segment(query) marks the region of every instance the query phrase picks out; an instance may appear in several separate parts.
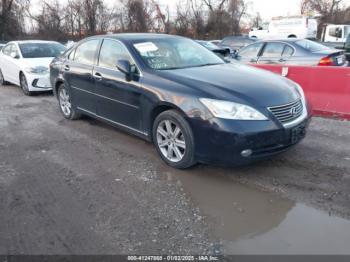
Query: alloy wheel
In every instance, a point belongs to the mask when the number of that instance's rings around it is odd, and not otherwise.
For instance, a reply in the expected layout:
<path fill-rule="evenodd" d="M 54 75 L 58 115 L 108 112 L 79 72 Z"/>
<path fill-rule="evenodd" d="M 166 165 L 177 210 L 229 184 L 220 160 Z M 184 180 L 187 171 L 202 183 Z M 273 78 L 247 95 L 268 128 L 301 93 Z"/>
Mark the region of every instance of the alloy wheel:
<path fill-rule="evenodd" d="M 172 121 L 168 120 L 164 120 L 158 125 L 157 132 L 157 143 L 160 150 L 164 157 L 170 161 L 174 163 L 178 163 L 184 158 L 186 151 L 186 144 L 183 132 L 177 124 Z"/>
<path fill-rule="evenodd" d="M 61 88 L 59 92 L 59 101 L 61 109 L 64 115 L 68 117 L 71 115 L 71 104 L 69 95 L 65 88 Z"/>

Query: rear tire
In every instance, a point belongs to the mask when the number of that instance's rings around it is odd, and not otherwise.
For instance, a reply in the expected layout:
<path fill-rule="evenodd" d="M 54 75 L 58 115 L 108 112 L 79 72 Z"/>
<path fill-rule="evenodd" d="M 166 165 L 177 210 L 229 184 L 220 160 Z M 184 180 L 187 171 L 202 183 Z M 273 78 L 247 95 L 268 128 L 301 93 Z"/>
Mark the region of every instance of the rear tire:
<path fill-rule="evenodd" d="M 62 84 L 58 87 L 57 94 L 59 105 L 60 110 L 63 115 L 66 119 L 73 120 L 79 119 L 81 116 L 81 114 L 77 113 L 77 112 L 73 105 L 72 106 L 69 90 L 64 86 L 66 85 Z"/>
<path fill-rule="evenodd" d="M 33 94 L 33 92 L 29 91 L 28 83 L 26 78 L 24 74 L 22 73 L 20 73 L 20 86 L 24 94 L 28 96 L 32 96 Z"/>
<path fill-rule="evenodd" d="M 185 169 L 193 166 L 196 164 L 195 155 L 195 150 L 194 137 L 191 128 L 187 122 L 181 114 L 175 110 L 170 110 L 162 113 L 155 119 L 153 127 L 153 141 L 156 148 L 159 154 L 164 161 L 170 166 L 179 169 Z"/>

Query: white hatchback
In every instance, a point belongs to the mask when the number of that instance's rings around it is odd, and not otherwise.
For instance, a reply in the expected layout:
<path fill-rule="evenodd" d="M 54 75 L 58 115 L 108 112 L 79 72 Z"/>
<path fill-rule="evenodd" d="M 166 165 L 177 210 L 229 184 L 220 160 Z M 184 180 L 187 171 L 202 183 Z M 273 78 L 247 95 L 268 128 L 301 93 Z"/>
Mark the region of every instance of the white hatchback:
<path fill-rule="evenodd" d="M 57 42 L 47 41 L 13 41 L 4 46 L 0 52 L 0 85 L 3 85 L 9 82 L 10 83 L 20 86 L 26 95 L 30 95 L 37 91 L 48 91 L 52 90 L 49 75 L 49 65 L 54 58 L 64 52 L 65 48 L 64 46 Z"/>

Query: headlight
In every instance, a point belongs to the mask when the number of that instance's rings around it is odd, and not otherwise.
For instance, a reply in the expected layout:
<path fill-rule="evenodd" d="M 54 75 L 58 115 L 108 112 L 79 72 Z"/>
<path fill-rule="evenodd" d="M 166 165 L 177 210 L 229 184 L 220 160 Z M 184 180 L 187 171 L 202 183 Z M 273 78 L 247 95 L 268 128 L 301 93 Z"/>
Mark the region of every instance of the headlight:
<path fill-rule="evenodd" d="M 24 70 L 28 73 L 37 74 L 46 74 L 50 71 L 49 70 L 47 67 L 41 66 L 37 66 L 39 67 L 33 67 L 27 68 Z"/>
<path fill-rule="evenodd" d="M 255 109 L 249 106 L 232 102 L 227 101 L 208 99 L 204 98 L 199 100 L 203 103 L 215 117 L 219 118 L 235 120 L 268 120 L 264 115 Z"/>

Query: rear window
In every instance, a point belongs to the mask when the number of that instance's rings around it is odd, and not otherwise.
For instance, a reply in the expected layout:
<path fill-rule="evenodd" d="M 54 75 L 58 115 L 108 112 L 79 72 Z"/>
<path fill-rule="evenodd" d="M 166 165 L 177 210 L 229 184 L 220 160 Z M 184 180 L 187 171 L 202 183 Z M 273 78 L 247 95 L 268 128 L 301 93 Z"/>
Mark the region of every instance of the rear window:
<path fill-rule="evenodd" d="M 65 47 L 62 45 L 58 43 L 22 43 L 24 44 L 19 44 L 19 45 L 23 58 L 40 58 L 51 57 L 55 57 L 59 55 L 65 51 Z"/>
<path fill-rule="evenodd" d="M 295 44 L 303 48 L 312 52 L 315 52 L 330 49 L 328 47 L 318 43 L 308 40 L 298 40 L 300 41 L 296 41 Z"/>

